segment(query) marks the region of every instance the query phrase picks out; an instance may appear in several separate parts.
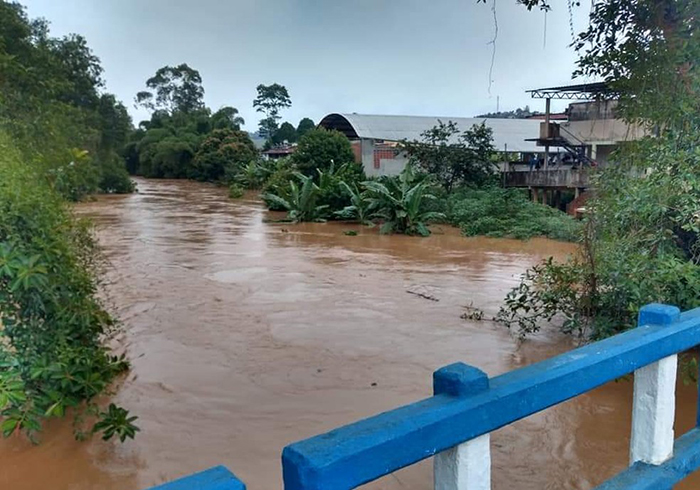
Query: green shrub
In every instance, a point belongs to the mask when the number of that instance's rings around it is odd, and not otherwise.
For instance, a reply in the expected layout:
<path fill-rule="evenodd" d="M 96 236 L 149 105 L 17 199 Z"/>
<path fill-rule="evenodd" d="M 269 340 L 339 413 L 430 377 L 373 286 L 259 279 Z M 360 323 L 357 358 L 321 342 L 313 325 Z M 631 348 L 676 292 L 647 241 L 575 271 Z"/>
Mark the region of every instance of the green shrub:
<path fill-rule="evenodd" d="M 427 224 L 431 221 L 443 220 L 445 216 L 441 213 L 428 210 L 426 204 L 436 199 L 434 195 L 429 192 L 431 184 L 429 179 L 423 174 L 416 173 L 412 165 L 408 164 L 398 176 L 384 178 L 379 181 L 367 181 L 363 183 L 369 200 L 369 206 L 372 211 L 372 216 L 383 220 L 380 233 L 397 233 L 426 236 L 430 234 Z"/>
<path fill-rule="evenodd" d="M 291 165 L 290 161 L 286 159 L 279 162 L 276 170 L 272 173 L 263 186 L 262 198 L 270 210 L 277 211 L 287 210 L 280 203 L 274 200 L 270 200 L 265 196 L 274 195 L 286 199 L 290 196 L 291 188 L 290 184 L 294 178 L 295 171 Z"/>
<path fill-rule="evenodd" d="M 319 187 L 314 183 L 312 178 L 297 172 L 294 175 L 294 180 L 289 181 L 289 189 L 287 197 L 283 197 L 273 194 L 268 194 L 263 197 L 268 202 L 274 203 L 283 209 L 287 210 L 289 219 L 295 222 L 316 221 L 322 221 L 328 214 L 328 205 L 317 205 L 320 192 Z"/>
<path fill-rule="evenodd" d="M 85 222 L 75 220 L 55 189 L 67 185 L 65 175 L 54 175 L 51 183 L 42 172 L 25 163 L 11 141 L 0 130 L 0 326 L 0 412 L 3 435 L 8 436 L 21 431 L 33 438 L 40 429 L 43 418 L 63 416 L 68 408 L 72 408 L 79 419 L 85 412 L 98 415 L 98 423 L 91 431 L 132 437 L 137 429 L 133 424 L 134 417 L 111 418 L 98 412 L 95 400 L 108 388 L 114 377 L 128 367 L 125 359 L 112 357 L 102 341 L 114 329 L 114 322 L 98 300 L 95 275 L 98 262 L 91 232 Z M 85 158 L 85 154 L 76 154 L 76 159 Z"/>
<path fill-rule="evenodd" d="M 330 211 L 334 213 L 341 211 L 351 204 L 351 197 L 348 193 L 345 185 L 355 186 L 366 180 L 364 172 L 360 165 L 353 163 L 347 163 L 339 166 L 332 165 L 326 170 L 317 170 L 317 176 L 315 176 L 319 189 L 319 204 L 327 206 Z M 337 213 L 330 216 L 338 216 Z"/>
<path fill-rule="evenodd" d="M 213 182 L 220 181 L 226 176 L 229 181 L 234 180 L 247 164 L 257 156 L 257 151 L 248 134 L 242 131 L 230 129 L 216 129 L 201 144 L 187 172 L 187 176 L 196 180 Z"/>
<path fill-rule="evenodd" d="M 571 241 L 576 239 L 580 224 L 565 213 L 545 205 L 531 202 L 524 191 L 516 189 L 495 188 L 478 189 L 462 188 L 448 198 L 448 218 L 451 223 L 460 227 L 466 236 L 482 235 L 494 237 L 511 237 L 521 239 L 526 239 L 537 236 L 543 236 L 559 240 Z"/>
<path fill-rule="evenodd" d="M 238 199 L 242 197 L 245 193 L 243 189 L 238 184 L 234 183 L 232 183 L 229 187 L 229 198 L 234 199 Z"/>
<path fill-rule="evenodd" d="M 327 171 L 333 164 L 337 168 L 344 164 L 354 162 L 355 158 L 350 142 L 345 135 L 335 130 L 317 129 L 311 129 L 299 141 L 297 148 L 291 157 L 292 162 L 301 173 L 315 178 L 318 170 Z"/>
<path fill-rule="evenodd" d="M 135 188 L 135 184 L 131 179 L 125 166 L 123 160 L 116 155 L 113 154 L 106 157 L 100 168 L 100 172 L 99 191 L 106 193 L 124 194 L 134 192 Z"/>

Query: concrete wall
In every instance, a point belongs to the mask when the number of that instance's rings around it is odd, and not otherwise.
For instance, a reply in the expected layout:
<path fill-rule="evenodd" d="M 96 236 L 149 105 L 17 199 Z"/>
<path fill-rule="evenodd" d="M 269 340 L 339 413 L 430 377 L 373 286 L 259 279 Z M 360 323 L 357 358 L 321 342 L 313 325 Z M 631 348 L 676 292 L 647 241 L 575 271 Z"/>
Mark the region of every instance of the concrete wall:
<path fill-rule="evenodd" d="M 362 139 L 360 144 L 361 150 L 361 155 L 363 167 L 367 176 L 398 175 L 404 168 L 408 162 L 408 158 L 403 154 L 400 153 L 391 159 L 387 159 L 383 158 L 379 159 L 379 168 L 375 168 L 375 150 L 377 146 L 374 139 Z"/>
<path fill-rule="evenodd" d="M 620 119 L 597 119 L 599 120 L 576 121 L 561 124 L 560 126 L 587 144 L 609 144 L 640 139 L 646 135 L 645 129 L 639 125 L 631 125 Z M 562 136 L 566 138 L 567 136 L 566 132 L 562 130 Z"/>

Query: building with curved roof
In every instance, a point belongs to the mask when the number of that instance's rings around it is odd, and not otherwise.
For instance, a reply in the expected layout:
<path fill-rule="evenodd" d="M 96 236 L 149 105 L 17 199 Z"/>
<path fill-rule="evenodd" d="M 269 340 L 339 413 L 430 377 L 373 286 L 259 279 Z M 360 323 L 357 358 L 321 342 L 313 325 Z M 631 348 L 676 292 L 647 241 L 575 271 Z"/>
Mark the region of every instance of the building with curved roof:
<path fill-rule="evenodd" d="M 445 117 L 378 115 L 333 113 L 324 117 L 319 123 L 319 127 L 341 131 L 351 140 L 357 159 L 362 162 L 367 175 L 394 175 L 399 173 L 407 162 L 406 156 L 399 151 L 397 143 L 403 140 L 421 140 L 421 133 L 438 125 L 440 121 L 445 123 L 449 121 L 456 123 L 460 130 L 464 131 L 476 124 L 484 124 L 492 129 L 495 147 L 500 151 L 511 153 L 539 153 L 543 151 L 537 147 L 535 142 L 526 140 L 538 134 L 540 121 L 531 119 L 509 119 Z"/>

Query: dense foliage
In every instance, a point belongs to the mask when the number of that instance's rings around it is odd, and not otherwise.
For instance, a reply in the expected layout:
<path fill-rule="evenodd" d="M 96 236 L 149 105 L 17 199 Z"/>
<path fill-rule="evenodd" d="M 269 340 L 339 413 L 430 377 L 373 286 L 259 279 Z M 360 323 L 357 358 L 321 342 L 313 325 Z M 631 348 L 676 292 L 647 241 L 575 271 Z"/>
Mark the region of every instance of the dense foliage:
<path fill-rule="evenodd" d="M 614 163 L 597 174 L 595 197 L 586 206 L 589 211 L 580 237 L 582 252 L 561 265 L 550 260 L 527 272 L 520 285 L 509 294 L 498 318 L 524 335 L 538 330 L 544 322 L 563 316 L 562 329 L 591 338 L 600 338 L 634 326 L 638 308 L 649 302 L 671 303 L 685 309 L 700 305 L 700 267 L 698 251 L 698 234 L 700 230 L 700 152 L 700 80 L 697 61 L 700 57 L 700 28 L 696 0 L 602 0 L 594 5 L 589 26 L 580 36 L 576 46 L 580 53 L 579 73 L 605 79 L 620 95 L 619 112 L 630 121 L 646 126 L 656 136 L 628 144 L 616 154 Z"/>
<path fill-rule="evenodd" d="M 577 239 L 580 227 L 580 223 L 566 214 L 554 208 L 536 203 L 528 199 L 527 192 L 520 189 L 505 189 L 497 187 L 472 188 L 468 187 L 459 189 L 448 197 L 448 218 L 451 223 L 459 227 L 466 236 L 483 235 L 493 237 L 510 237 L 520 239 L 526 239 L 538 236 L 543 236 L 557 240 L 572 241 Z"/>
<path fill-rule="evenodd" d="M 146 82 L 149 91 L 138 92 L 136 99 L 138 103 L 153 110 L 150 120 L 141 123 L 141 128 L 131 134 L 124 150 L 128 168 L 130 172 L 148 177 L 161 178 L 189 178 L 202 181 L 232 183 L 246 166 L 257 159 L 258 152 L 248 134 L 239 129 L 244 122 L 235 107 L 225 106 L 214 112 L 205 106 L 203 99 L 204 90 L 199 72 L 185 64 L 174 67 L 165 66 Z"/>
<path fill-rule="evenodd" d="M 298 170 L 306 175 L 312 176 L 315 175 L 317 170 L 327 170 L 333 165 L 337 167 L 355 161 L 355 157 L 350 143 L 346 136 L 337 131 L 319 128 L 310 130 L 300 140 L 296 150 L 292 156 L 292 161 Z"/>
<path fill-rule="evenodd" d="M 495 173 L 495 167 L 491 159 L 494 153 L 492 130 L 483 124 L 473 126 L 462 133 L 454 121 L 443 122 L 439 121 L 438 125 L 426 131 L 421 134 L 422 139 L 417 141 L 410 141 L 404 140 L 401 145 L 412 163 L 429 174 L 435 177 L 448 193 L 456 186 L 465 184 L 482 185 L 488 182 Z"/>
<path fill-rule="evenodd" d="M 2 324 L 0 335 L 0 408 L 3 435 L 7 436 L 22 430 L 32 438 L 40 430 L 42 418 L 65 415 L 67 408 L 73 408 L 77 417 L 82 418 L 87 414 L 97 416 L 97 424 L 91 430 L 131 438 L 137 429 L 125 410 L 117 407 L 106 413 L 100 413 L 94 399 L 106 391 L 114 377 L 129 366 L 124 359 L 111 356 L 103 343 L 104 336 L 109 334 L 114 322 L 97 298 L 95 274 L 97 265 L 92 238 L 87 224 L 74 219 L 48 180 L 42 177 L 41 170 L 28 165 L 8 137 L 0 132 L 0 304 L 0 317 Z M 117 421 L 111 417 L 116 411 L 126 417 Z M 85 435 L 83 428 L 79 425 L 77 435 Z"/>
<path fill-rule="evenodd" d="M 239 130 L 225 129 L 218 129 L 210 133 L 200 146 L 189 169 L 188 176 L 196 180 L 214 182 L 223 180 L 225 176 L 230 183 L 243 172 L 243 167 L 256 159 L 257 151 L 253 143 L 247 134 Z"/>
<path fill-rule="evenodd" d="M 46 21 L 28 19 L 21 5 L 0 0 L 0 188 L 0 406 L 1 427 L 4 437 L 24 431 L 33 441 L 45 418 L 63 416 L 70 408 L 76 417 L 76 437 L 99 431 L 105 439 L 117 436 L 122 440 L 135 435 L 134 419 L 125 409 L 113 405 L 101 412 L 95 399 L 106 392 L 114 378 L 129 366 L 123 358 L 112 357 L 103 342 L 116 325 L 97 297 L 97 269 L 99 262 L 88 223 L 74 219 L 64 200 L 78 201 L 93 192 L 129 192 L 134 189 L 119 153 L 133 127 L 124 106 L 111 95 L 102 92 L 102 68 L 82 37 L 71 35 L 61 38 L 50 38 Z"/>
<path fill-rule="evenodd" d="M 77 200 L 92 192 L 132 192 L 133 185 L 118 154 L 131 129 L 131 121 L 125 107 L 111 95 L 103 92 L 102 69 L 98 58 L 91 52 L 84 38 L 73 34 L 60 38 L 50 37 L 46 20 L 29 20 L 23 7 L 16 3 L 2 0 L 0 4 L 0 121 L 0 127 L 21 142 L 23 157 L 35 167 L 41 166 L 43 173 L 57 176 L 62 173 L 59 189 L 68 198 Z M 81 172 L 68 169 L 77 150 L 81 152 Z"/>
<path fill-rule="evenodd" d="M 430 179 L 416 173 L 412 164 L 408 164 L 398 177 L 390 178 L 385 178 L 378 181 L 370 181 L 363 183 L 367 193 L 369 202 L 369 208 L 373 211 L 373 215 L 382 220 L 381 232 L 386 233 L 393 232 L 414 235 L 428 236 L 430 232 L 426 225 L 430 222 L 444 219 L 444 214 L 439 212 L 430 210 L 427 205 L 427 201 L 436 200 L 435 196 L 428 191 L 431 185 Z"/>

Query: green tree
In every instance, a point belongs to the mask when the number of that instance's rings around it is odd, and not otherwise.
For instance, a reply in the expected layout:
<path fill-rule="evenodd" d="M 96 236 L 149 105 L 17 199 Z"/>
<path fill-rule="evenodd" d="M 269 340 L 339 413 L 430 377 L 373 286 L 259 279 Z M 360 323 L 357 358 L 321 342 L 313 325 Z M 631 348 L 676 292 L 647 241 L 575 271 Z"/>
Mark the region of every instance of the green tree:
<path fill-rule="evenodd" d="M 279 113 L 281 109 L 291 107 L 291 101 L 287 89 L 283 86 L 276 83 L 269 85 L 261 84 L 257 86 L 257 97 L 254 99 L 253 104 L 257 111 L 264 114 L 265 118 L 260 121 L 259 126 L 259 134 L 270 142 L 278 129 L 278 122 L 281 117 Z"/>
<path fill-rule="evenodd" d="M 401 142 L 401 146 L 408 155 L 411 162 L 438 180 L 448 193 L 456 186 L 467 184 L 482 185 L 490 179 L 495 171 L 493 160 L 494 152 L 492 130 L 483 124 L 475 125 L 461 134 L 455 122 L 449 121 L 445 123 L 439 121 L 438 125 L 421 133 L 421 140 L 410 141 L 406 140 Z"/>
<path fill-rule="evenodd" d="M 188 176 L 196 180 L 214 182 L 226 179 L 230 181 L 234 180 L 239 174 L 243 173 L 245 167 L 257 157 L 257 150 L 246 132 L 237 130 L 224 129 L 213 131 L 204 141 L 194 157 Z"/>
<path fill-rule="evenodd" d="M 299 123 L 296 130 L 297 138 L 302 138 L 305 134 L 311 130 L 315 129 L 316 125 L 310 118 L 303 118 Z"/>
<path fill-rule="evenodd" d="M 198 71 L 183 63 L 175 67 L 165 66 L 157 70 L 154 76 L 147 80 L 146 85 L 149 90 L 139 92 L 136 96 L 136 103 L 151 110 L 162 110 L 168 113 L 172 114 L 178 111 L 188 113 L 204 108 L 203 96 L 204 90 L 201 77 Z"/>
<path fill-rule="evenodd" d="M 297 134 L 296 130 L 293 125 L 288 122 L 284 122 L 280 127 L 275 133 L 272 139 L 272 144 L 278 145 L 284 143 L 285 141 L 289 143 L 293 143 L 297 141 Z"/>
<path fill-rule="evenodd" d="M 240 127 L 245 124 L 244 119 L 239 115 L 239 111 L 233 107 L 225 106 L 220 109 L 211 116 L 211 129 L 225 129 L 240 130 Z"/>
<path fill-rule="evenodd" d="M 291 157 L 293 163 L 299 171 L 308 176 L 316 176 L 318 170 L 325 171 L 335 164 L 336 168 L 346 163 L 354 163 L 355 157 L 350 143 L 346 136 L 338 131 L 322 129 L 315 129 L 306 133 L 304 137 L 300 139 L 296 150 Z M 355 165 L 359 174 L 362 170 L 361 165 Z"/>

